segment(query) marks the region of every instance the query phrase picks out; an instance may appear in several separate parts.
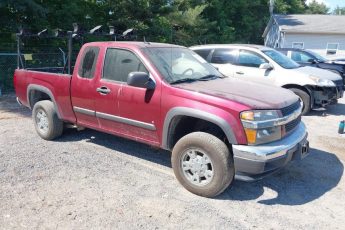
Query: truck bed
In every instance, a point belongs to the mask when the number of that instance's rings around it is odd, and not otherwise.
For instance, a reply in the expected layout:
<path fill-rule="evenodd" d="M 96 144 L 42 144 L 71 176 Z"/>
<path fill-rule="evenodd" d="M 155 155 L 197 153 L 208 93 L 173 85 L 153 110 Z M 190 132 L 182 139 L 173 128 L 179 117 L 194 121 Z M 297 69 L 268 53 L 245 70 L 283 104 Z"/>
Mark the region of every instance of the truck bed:
<path fill-rule="evenodd" d="M 70 96 L 70 89 L 71 75 L 38 71 L 22 69 L 16 69 L 14 75 L 14 83 L 16 86 L 16 93 L 20 102 L 27 107 L 32 108 L 33 102 L 36 98 L 45 95 L 35 95 L 35 90 L 42 89 L 47 94 L 53 98 L 54 103 L 58 109 L 58 114 L 59 118 L 65 121 L 72 122 L 74 123 L 76 119 L 72 108 Z"/>

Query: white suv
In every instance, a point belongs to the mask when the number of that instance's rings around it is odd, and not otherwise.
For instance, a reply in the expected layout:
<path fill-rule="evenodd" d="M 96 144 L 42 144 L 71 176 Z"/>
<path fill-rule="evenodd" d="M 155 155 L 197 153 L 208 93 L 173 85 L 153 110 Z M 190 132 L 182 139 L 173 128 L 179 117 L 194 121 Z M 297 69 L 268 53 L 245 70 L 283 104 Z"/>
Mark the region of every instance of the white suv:
<path fill-rule="evenodd" d="M 279 52 L 273 49 L 264 46 L 254 45 L 204 45 L 189 47 L 194 51 L 217 68 L 224 76 L 232 77 L 274 85 L 286 88 L 291 90 L 299 96 L 303 102 L 303 114 L 305 114 L 314 108 L 324 107 L 325 105 L 336 103 L 338 99 L 343 96 L 343 91 L 342 79 L 339 75 L 326 70 L 310 67 L 303 67 Z"/>

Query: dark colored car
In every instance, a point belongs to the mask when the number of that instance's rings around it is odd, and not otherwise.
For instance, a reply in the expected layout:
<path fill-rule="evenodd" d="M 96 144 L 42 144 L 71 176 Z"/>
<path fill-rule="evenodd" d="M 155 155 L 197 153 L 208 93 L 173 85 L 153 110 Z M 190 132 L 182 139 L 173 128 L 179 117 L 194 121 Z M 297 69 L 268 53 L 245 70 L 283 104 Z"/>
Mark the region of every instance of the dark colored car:
<path fill-rule="evenodd" d="M 284 54 L 296 62 L 303 66 L 310 66 L 319 68 L 326 69 L 339 74 L 343 78 L 344 86 L 345 84 L 345 63 L 340 63 L 332 60 L 328 60 L 320 55 L 310 50 L 301 49 L 293 48 L 279 48 L 275 50 L 277 50 Z"/>

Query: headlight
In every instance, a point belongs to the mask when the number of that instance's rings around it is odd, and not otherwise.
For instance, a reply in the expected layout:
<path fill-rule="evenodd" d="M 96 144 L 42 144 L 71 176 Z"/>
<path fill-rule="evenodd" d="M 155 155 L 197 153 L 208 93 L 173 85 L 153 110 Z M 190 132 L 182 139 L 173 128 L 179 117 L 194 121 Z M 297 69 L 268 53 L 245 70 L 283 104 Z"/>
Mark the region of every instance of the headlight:
<path fill-rule="evenodd" d="M 258 123 L 261 121 L 265 121 L 269 122 L 279 118 L 279 114 L 277 110 L 255 110 L 251 111 L 246 111 L 242 112 L 240 116 L 245 132 L 247 138 L 248 144 L 253 145 L 261 144 L 270 142 L 281 139 L 283 133 L 282 126 L 264 127 L 258 127 Z"/>
<path fill-rule="evenodd" d="M 252 111 L 245 111 L 241 113 L 241 118 L 242 120 L 253 121 L 263 121 L 280 118 L 277 110 L 254 110 Z"/>
<path fill-rule="evenodd" d="M 335 85 L 333 81 L 326 79 L 322 79 L 317 77 L 311 76 L 310 75 L 310 79 L 312 79 L 318 86 L 325 87 L 335 87 Z"/>

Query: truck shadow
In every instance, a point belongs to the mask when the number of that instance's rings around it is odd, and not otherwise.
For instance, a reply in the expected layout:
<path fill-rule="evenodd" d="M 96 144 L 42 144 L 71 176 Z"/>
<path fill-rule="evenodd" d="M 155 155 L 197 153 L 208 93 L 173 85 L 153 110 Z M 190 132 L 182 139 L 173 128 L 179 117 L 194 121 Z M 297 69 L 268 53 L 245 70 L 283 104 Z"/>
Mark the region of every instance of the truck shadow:
<path fill-rule="evenodd" d="M 273 205 L 277 204 L 284 205 L 301 205 L 312 201 L 320 197 L 337 186 L 344 172 L 344 166 L 337 156 L 331 153 L 315 149 L 311 149 L 310 154 L 304 161 L 294 162 L 278 173 L 265 178 L 259 181 L 253 182 L 247 182 L 235 181 L 232 187 L 228 188 L 225 192 L 218 197 L 218 199 L 235 200 L 255 200 L 260 199 L 256 202 L 267 205 Z"/>
<path fill-rule="evenodd" d="M 337 156 L 331 153 L 312 148 L 310 154 L 304 161 L 294 162 L 281 171 L 256 182 L 248 182 L 236 181 L 223 193 L 214 199 L 227 200 L 240 200 L 238 201 L 259 200 L 256 202 L 266 205 L 272 205 L 276 204 L 285 205 L 301 205 L 317 199 L 337 186 L 343 174 L 344 166 Z M 63 136 L 55 141 L 64 142 L 79 141 L 83 140 L 138 158 L 162 165 L 171 169 L 170 152 L 153 148 L 143 144 L 122 138 L 88 129 L 78 133 L 75 129 L 68 129 Z"/>
<path fill-rule="evenodd" d="M 82 140 L 105 147 L 112 150 L 127 154 L 127 155 L 136 157 L 171 168 L 171 152 L 156 148 L 147 145 L 127 139 L 89 129 L 81 131 L 77 131 L 76 129 L 66 129 L 61 137 L 53 141 L 62 142 L 67 142 L 80 141 Z"/>
<path fill-rule="evenodd" d="M 325 110 L 319 111 L 313 110 L 306 115 L 304 116 L 325 116 L 330 115 L 341 116 L 345 116 L 345 104 L 339 104 L 341 103 L 335 105 L 331 105 L 327 106 Z"/>
<path fill-rule="evenodd" d="M 15 116 L 20 115 L 18 116 L 25 117 L 30 117 L 31 115 L 31 110 L 25 107 L 18 104 L 16 100 L 15 94 L 11 93 L 12 94 L 8 94 L 0 96 L 0 117 L 1 119 L 1 114 L 7 114 L 7 117 L 9 114 L 13 114 Z"/>

